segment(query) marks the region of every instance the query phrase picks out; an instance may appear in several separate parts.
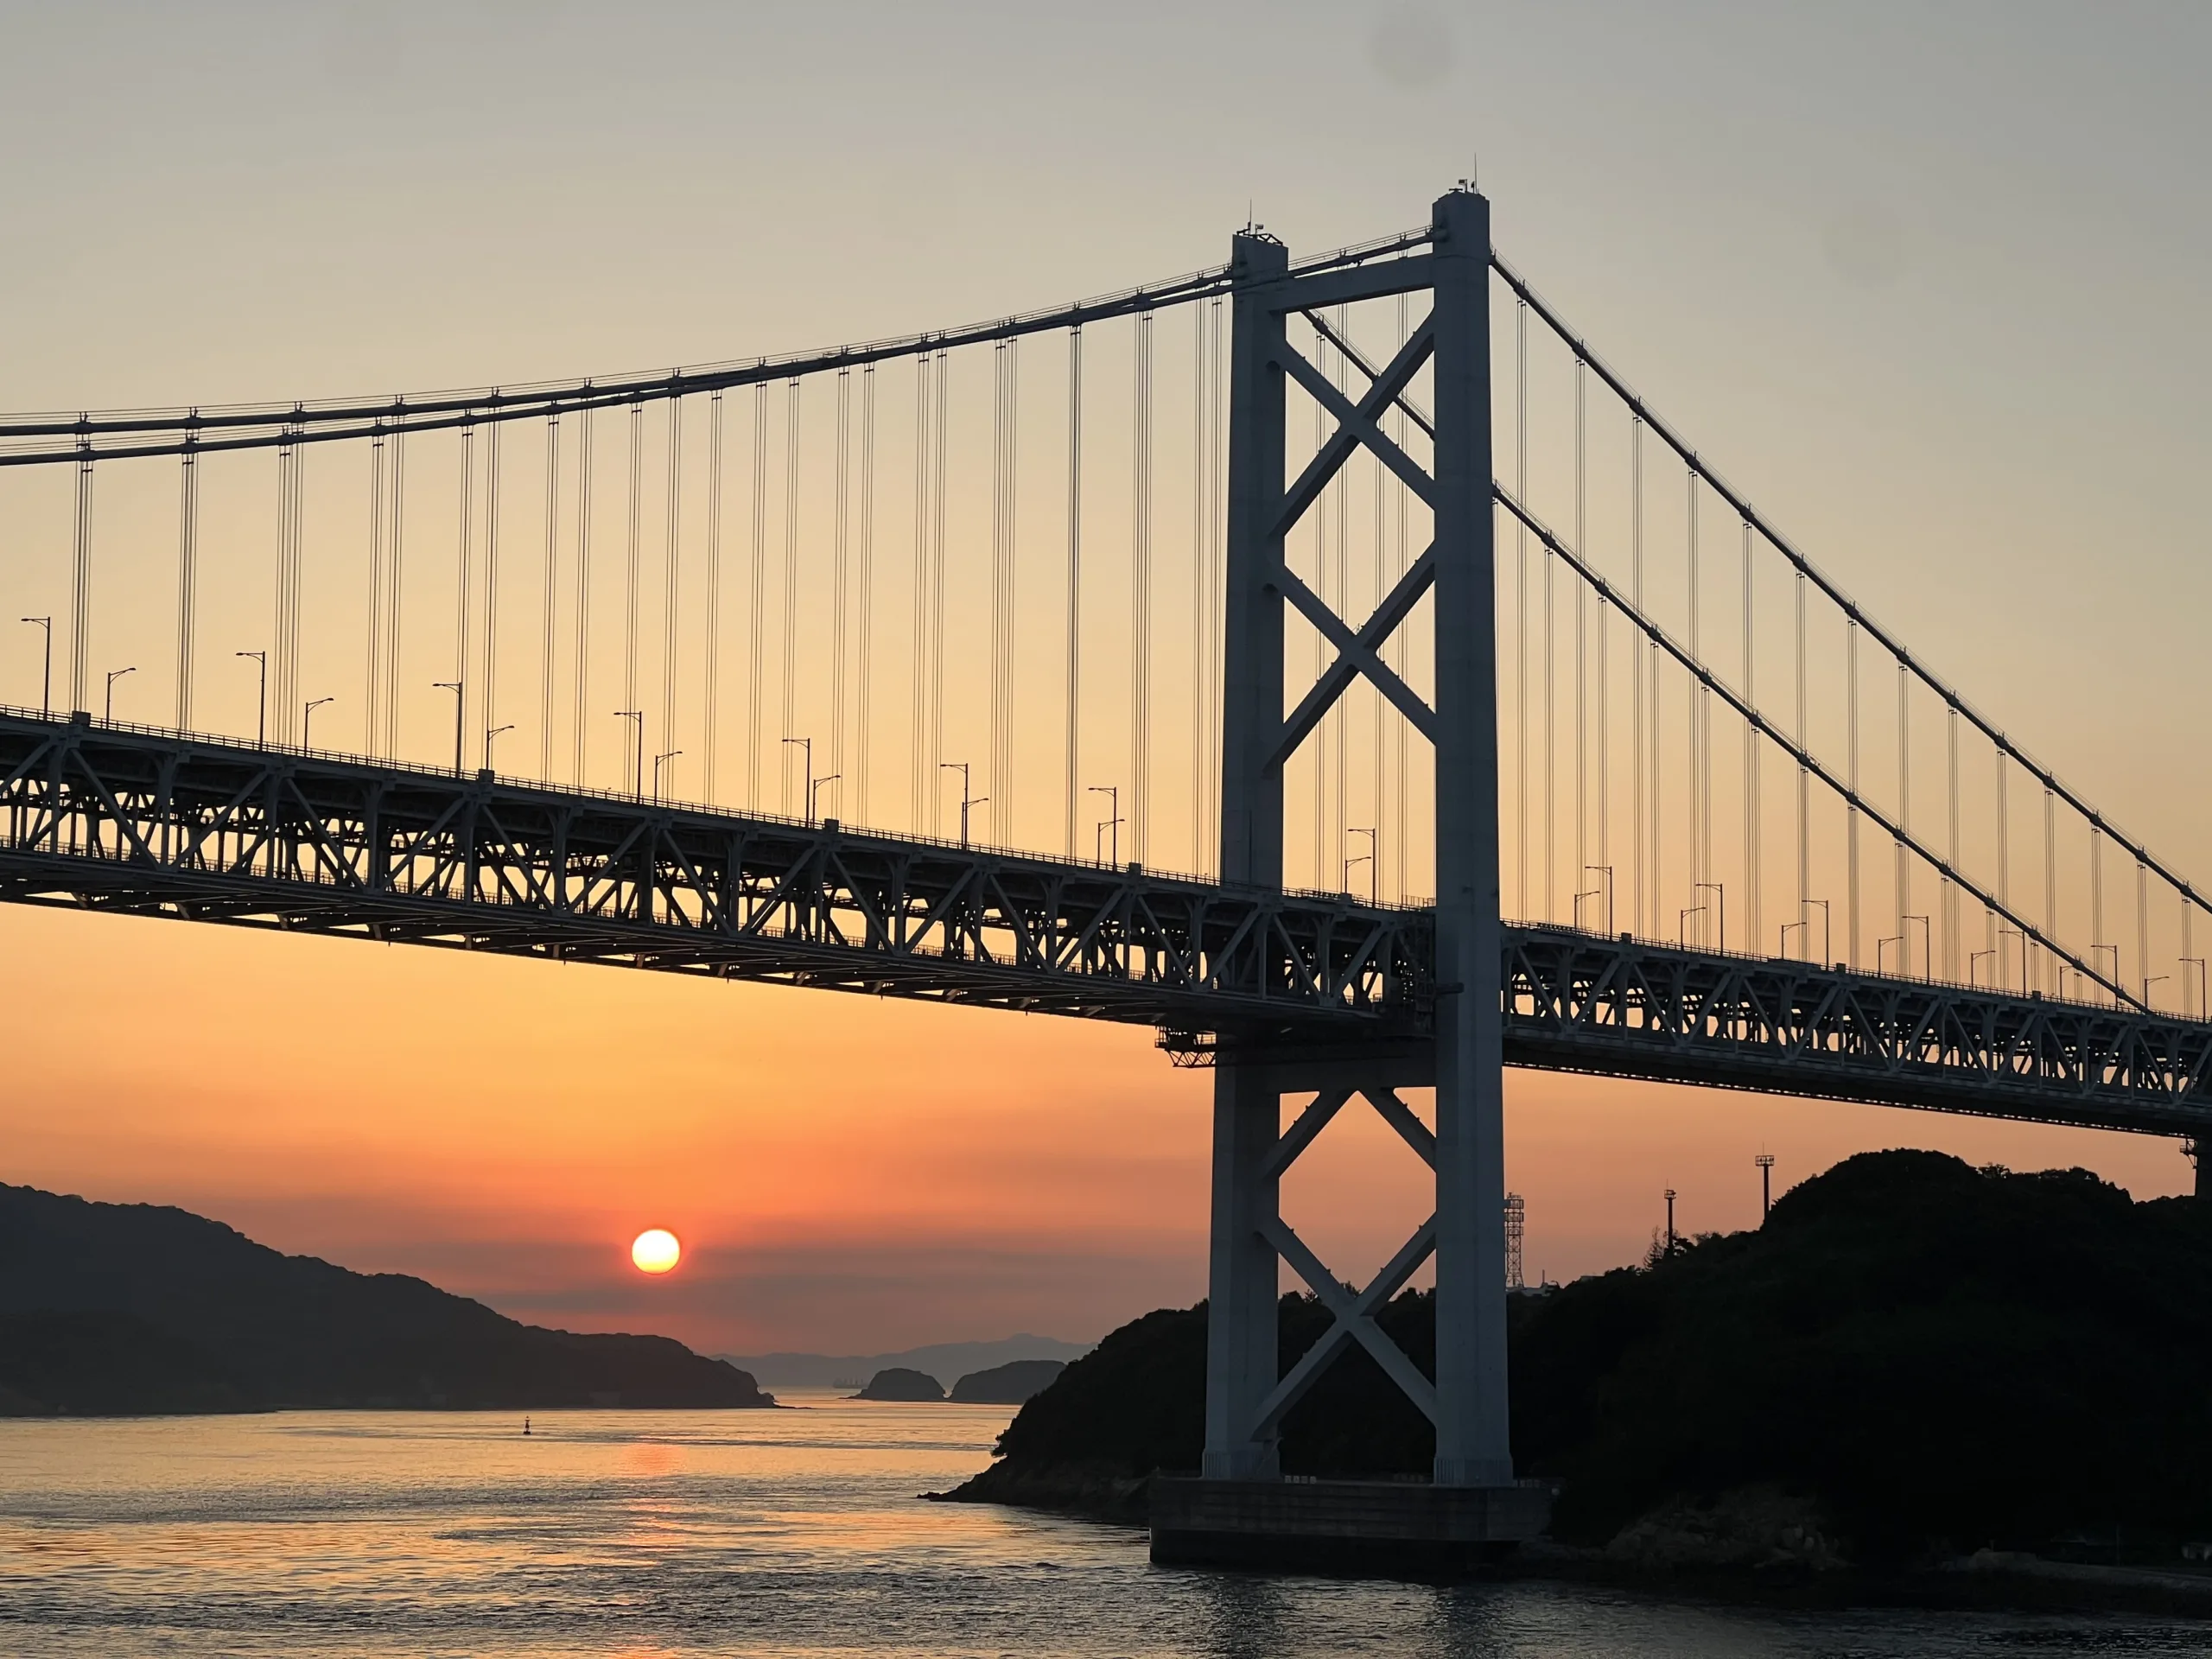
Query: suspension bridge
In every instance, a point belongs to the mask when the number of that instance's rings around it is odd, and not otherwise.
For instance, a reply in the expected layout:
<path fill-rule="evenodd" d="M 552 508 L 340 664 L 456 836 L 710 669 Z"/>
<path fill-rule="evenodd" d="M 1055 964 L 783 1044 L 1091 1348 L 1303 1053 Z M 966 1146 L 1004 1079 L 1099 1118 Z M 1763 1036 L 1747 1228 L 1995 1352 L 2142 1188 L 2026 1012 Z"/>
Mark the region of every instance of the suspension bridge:
<path fill-rule="evenodd" d="M 1417 230 L 1313 258 L 1248 226 L 1223 267 L 971 327 L 653 374 L 399 397 L 0 418 L 0 536 L 23 629 L 0 723 L 0 899 L 1016 1008 L 1153 1027 L 1173 1061 L 1214 1069 L 1214 1178 L 1205 1478 L 1163 1485 L 1154 1543 L 1169 1554 L 1298 1533 L 1481 1545 L 1539 1525 L 1541 1496 L 1515 1484 L 1506 1428 L 1502 1067 L 1516 1065 L 2196 1138 L 2212 1121 L 2201 894 L 1982 713 L 1754 508 L 1492 246 L 1487 200 L 1462 186 Z M 1353 1100 L 1375 1109 L 1435 1172 L 1436 1209 L 1366 1287 L 1347 1290 L 1280 1215 L 1282 1173 Z M 1359 1345 L 1435 1424 L 1435 1483 L 1416 1495 L 1279 1482 L 1276 1429 L 1322 1367 Z M 1433 1262 L 1439 1338 L 1433 1376 L 1408 1362 L 1371 1316 Z M 1274 1301 L 1283 1262 L 1336 1313 L 1330 1338 L 1279 1375 Z"/>

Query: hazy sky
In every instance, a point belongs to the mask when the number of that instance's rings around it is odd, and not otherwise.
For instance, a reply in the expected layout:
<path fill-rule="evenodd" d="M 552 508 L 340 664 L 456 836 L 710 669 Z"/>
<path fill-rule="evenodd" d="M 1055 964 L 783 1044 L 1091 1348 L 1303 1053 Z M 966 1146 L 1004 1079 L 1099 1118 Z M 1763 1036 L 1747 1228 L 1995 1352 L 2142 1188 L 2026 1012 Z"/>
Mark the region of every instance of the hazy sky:
<path fill-rule="evenodd" d="M 1478 158 L 1500 247 L 1764 509 L 2005 727 L 2188 870 L 2212 868 L 2202 731 L 2209 431 L 2212 13 L 2196 4 L 1243 6 L 97 5 L 0 7 L 0 406 L 78 409 L 493 383 L 724 359 L 988 317 L 1217 262 L 1249 211 L 1305 251 L 1409 226 Z M 666 1329 L 710 1345 L 878 1348 L 1027 1328 L 1082 1338 L 1203 1284 L 1204 1082 L 1167 1071 L 1141 1032 L 16 910 L 0 914 L 0 1179 L 208 1210 L 283 1248 L 417 1272 L 533 1319 Z M 1529 1262 L 1560 1275 L 1622 1262 L 1643 1246 L 1671 1184 L 1693 1229 L 1751 1220 L 1761 1143 L 1792 1177 L 1862 1146 L 1931 1144 L 2020 1164 L 2082 1160 L 2145 1192 L 2177 1190 L 2187 1172 L 2168 1143 L 1563 1079 L 1512 1080 L 1510 1179 L 1529 1197 Z M 1336 1180 L 1301 1173 L 1292 1217 L 1356 1268 L 1389 1254 L 1418 1198 L 1402 1149 L 1348 1122 Z M 701 1256 L 664 1285 L 627 1277 L 620 1246 L 652 1224 L 675 1225 Z M 0 673 L 19 686 L 36 636 L 0 644 Z M 0 532 L 0 590 L 32 556 Z"/>

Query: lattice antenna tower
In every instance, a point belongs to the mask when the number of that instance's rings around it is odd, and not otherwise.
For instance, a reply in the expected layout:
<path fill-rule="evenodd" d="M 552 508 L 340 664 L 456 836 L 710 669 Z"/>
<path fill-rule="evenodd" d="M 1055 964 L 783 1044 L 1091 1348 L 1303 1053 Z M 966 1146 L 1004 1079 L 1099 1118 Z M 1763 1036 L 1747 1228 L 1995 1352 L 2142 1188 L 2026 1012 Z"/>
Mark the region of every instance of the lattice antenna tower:
<path fill-rule="evenodd" d="M 1503 1199 L 1503 1219 L 1505 1239 L 1505 1285 L 1508 1291 L 1516 1292 L 1526 1289 L 1523 1262 L 1523 1243 L 1526 1207 L 1525 1198 L 1520 1194 L 1509 1192 Z"/>

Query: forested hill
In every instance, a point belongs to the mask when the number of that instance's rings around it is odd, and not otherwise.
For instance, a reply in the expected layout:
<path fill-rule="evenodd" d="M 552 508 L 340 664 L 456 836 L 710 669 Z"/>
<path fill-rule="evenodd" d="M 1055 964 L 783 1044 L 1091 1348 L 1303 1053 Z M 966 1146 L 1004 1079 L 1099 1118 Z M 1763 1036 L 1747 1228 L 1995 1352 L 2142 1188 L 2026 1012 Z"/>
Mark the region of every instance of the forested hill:
<path fill-rule="evenodd" d="M 525 1325 L 410 1275 L 357 1274 L 313 1257 L 282 1255 L 220 1224 L 176 1208 L 100 1204 L 20 1186 L 0 1185 L 0 1414 L 216 1411 L 285 1407 L 482 1408 L 772 1406 L 748 1374 L 663 1337 L 578 1334 Z"/>
<path fill-rule="evenodd" d="M 2034 1550 L 2069 1537 L 2212 1539 L 2212 1201 L 2186 1198 L 2138 1202 L 2082 1170 L 2012 1174 L 1929 1152 L 1897 1151 L 1856 1156 L 1787 1193 L 1760 1230 L 1698 1239 L 1654 1262 L 1510 1301 L 1513 1447 L 1520 1472 L 1560 1482 L 1554 1529 L 1574 1542 L 1616 1542 L 1669 1514 L 1777 1492 L 1856 1555 L 1892 1559 L 1993 1543 Z M 963 1497 L 1128 1510 L 1141 1504 L 1144 1475 L 1197 1468 L 1202 1446 L 1205 1309 L 1155 1312 L 1113 1333 L 1024 1407 L 1001 1439 L 999 1461 L 961 1491 Z M 1433 1449 L 1427 1423 L 1357 1348 L 1336 1363 L 1285 1421 L 1281 1451 L 1286 1471 L 1329 1477 L 1426 1473 Z M 1404 1294 L 1378 1321 L 1425 1372 L 1433 1362 L 1433 1306 L 1427 1295 Z M 1283 1299 L 1280 1363 L 1286 1370 L 1331 1324 L 1311 1298 Z"/>

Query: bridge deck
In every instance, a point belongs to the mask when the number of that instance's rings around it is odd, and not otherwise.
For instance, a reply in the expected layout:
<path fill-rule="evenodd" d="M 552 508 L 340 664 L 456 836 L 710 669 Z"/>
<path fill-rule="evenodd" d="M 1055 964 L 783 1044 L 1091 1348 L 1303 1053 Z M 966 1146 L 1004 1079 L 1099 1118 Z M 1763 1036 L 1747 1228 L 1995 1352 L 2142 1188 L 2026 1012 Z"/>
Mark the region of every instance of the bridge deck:
<path fill-rule="evenodd" d="M 1433 938 L 1427 912 L 1270 891 L 739 814 L 92 722 L 0 712 L 0 898 L 964 1002 L 1156 1026 L 1185 1050 L 1385 1044 L 1417 1057 L 1427 1044 Z M 1545 926 L 1506 929 L 1507 1057 L 1522 1065 L 2175 1134 L 2212 1127 L 2212 1023 L 1785 961 L 1738 957 Z"/>

